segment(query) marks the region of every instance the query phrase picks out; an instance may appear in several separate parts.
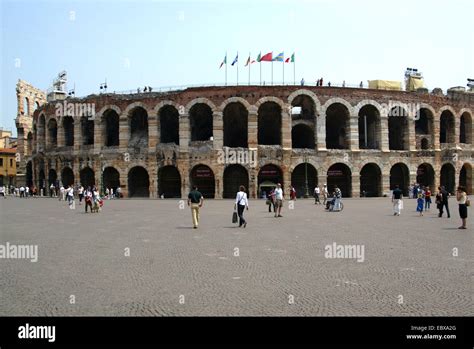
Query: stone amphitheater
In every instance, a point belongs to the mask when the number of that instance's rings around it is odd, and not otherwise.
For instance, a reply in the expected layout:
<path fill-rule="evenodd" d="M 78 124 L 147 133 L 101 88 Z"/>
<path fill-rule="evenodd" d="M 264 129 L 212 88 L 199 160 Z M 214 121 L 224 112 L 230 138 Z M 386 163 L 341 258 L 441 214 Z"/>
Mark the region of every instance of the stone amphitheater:
<path fill-rule="evenodd" d="M 395 185 L 399 185 L 406 193 L 410 184 L 417 183 L 434 188 L 442 184 L 452 193 L 457 185 L 465 185 L 469 194 L 473 192 L 473 129 L 474 93 L 452 90 L 444 94 L 438 89 L 421 92 L 392 91 L 357 88 L 302 86 L 230 86 L 189 88 L 166 92 L 96 94 L 81 98 L 61 96 L 47 99 L 44 92 L 21 80 L 17 83 L 18 113 L 16 120 L 19 158 L 17 183 L 44 189 L 45 196 L 50 185 L 70 184 L 95 185 L 101 188 L 121 188 L 124 197 L 174 198 L 185 197 L 194 183 L 206 198 L 234 198 L 239 185 L 245 185 L 252 198 L 261 197 L 272 185 L 281 182 L 287 194 L 291 186 L 295 186 L 298 198 L 311 195 L 315 186 L 327 184 L 330 191 L 337 184 L 345 197 L 389 195 Z"/>

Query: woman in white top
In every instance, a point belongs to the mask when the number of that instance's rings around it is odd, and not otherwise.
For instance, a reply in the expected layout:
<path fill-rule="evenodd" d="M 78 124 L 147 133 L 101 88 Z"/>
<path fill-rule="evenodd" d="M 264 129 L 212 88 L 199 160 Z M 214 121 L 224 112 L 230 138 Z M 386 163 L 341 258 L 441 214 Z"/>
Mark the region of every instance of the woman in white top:
<path fill-rule="evenodd" d="M 459 213 L 460 217 L 462 220 L 462 225 L 457 229 L 467 229 L 467 206 L 466 201 L 467 203 L 467 194 L 464 188 L 465 187 L 459 186 L 457 189 L 456 196 L 459 206 Z"/>
<path fill-rule="evenodd" d="M 245 191 L 245 188 L 242 184 L 239 188 L 239 192 L 237 192 L 235 204 L 236 209 L 237 208 L 239 219 L 239 227 L 244 226 L 244 228 L 246 227 L 247 223 L 243 216 L 243 214 L 245 207 L 248 211 L 248 200 L 247 195 Z"/>

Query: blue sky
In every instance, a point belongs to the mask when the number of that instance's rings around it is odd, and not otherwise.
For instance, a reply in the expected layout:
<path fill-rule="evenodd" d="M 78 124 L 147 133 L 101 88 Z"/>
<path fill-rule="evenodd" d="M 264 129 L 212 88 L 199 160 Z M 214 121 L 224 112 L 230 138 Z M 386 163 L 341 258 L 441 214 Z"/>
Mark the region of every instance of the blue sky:
<path fill-rule="evenodd" d="M 1 0 L 1 81 L 0 90 L 1 106 L 0 126 L 15 130 L 16 105 L 15 86 L 18 79 L 23 79 L 46 91 L 56 74 L 64 69 L 68 72 L 69 88 L 76 87 L 76 97 L 98 92 L 100 84 L 107 78 L 109 91 L 135 90 L 139 86 L 150 85 L 154 87 L 220 83 L 224 81 L 224 68 L 218 69 L 226 51 L 228 52 L 228 84 L 236 83 L 236 68 L 229 65 L 239 51 L 239 83 L 248 83 L 248 71 L 243 66 L 250 51 L 254 59 L 258 53 L 285 51 L 285 57 L 296 52 L 296 81 L 304 77 L 307 83 L 314 83 L 316 78 L 323 77 L 325 82 L 355 84 L 372 79 L 402 80 L 405 67 L 415 67 L 424 73 L 426 86 L 430 88 L 439 87 L 466 86 L 466 78 L 474 78 L 474 38 L 472 20 L 474 2 L 470 0 L 446 1 L 404 0 L 389 2 L 372 0 L 254 1 L 147 1 L 143 0 L 135 1 Z M 262 63 L 262 79 L 270 83 L 271 63 Z M 274 81 L 282 81 L 282 63 L 274 63 Z M 259 66 L 253 63 L 250 80 L 259 82 Z M 285 67 L 285 81 L 293 80 L 293 68 L 288 63 Z M 20 66 L 15 66 L 16 59 L 20 59 Z"/>

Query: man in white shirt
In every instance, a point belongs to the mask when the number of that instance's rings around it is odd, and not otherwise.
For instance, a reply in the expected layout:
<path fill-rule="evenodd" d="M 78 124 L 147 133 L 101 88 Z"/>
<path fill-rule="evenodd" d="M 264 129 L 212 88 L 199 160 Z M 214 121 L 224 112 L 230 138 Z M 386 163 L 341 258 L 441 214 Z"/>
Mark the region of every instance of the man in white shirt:
<path fill-rule="evenodd" d="M 275 217 L 282 217 L 281 213 L 281 209 L 283 204 L 284 197 L 283 190 L 280 183 L 278 183 L 276 188 L 275 191 L 275 199 L 276 203 L 275 205 L 277 209 L 275 213 Z"/>
<path fill-rule="evenodd" d="M 243 216 L 243 214 L 245 207 L 248 211 L 248 200 L 247 195 L 245 191 L 245 188 L 242 184 L 239 188 L 239 192 L 237 192 L 235 204 L 235 208 L 237 209 L 239 218 L 239 227 L 244 226 L 244 228 L 246 227 L 247 223 Z"/>
<path fill-rule="evenodd" d="M 319 199 L 320 193 L 320 189 L 317 185 L 314 190 L 315 204 L 320 204 L 320 197 Z"/>
<path fill-rule="evenodd" d="M 25 188 L 25 198 L 28 198 L 30 189 L 27 185 Z"/>

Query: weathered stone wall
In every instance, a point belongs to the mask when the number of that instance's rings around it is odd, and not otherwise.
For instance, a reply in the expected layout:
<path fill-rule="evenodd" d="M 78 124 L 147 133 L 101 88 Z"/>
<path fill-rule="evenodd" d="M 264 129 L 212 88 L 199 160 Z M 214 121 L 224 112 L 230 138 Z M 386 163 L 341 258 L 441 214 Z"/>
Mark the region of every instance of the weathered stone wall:
<path fill-rule="evenodd" d="M 266 164 L 278 165 L 283 174 L 284 189 L 290 188 L 292 173 L 298 164 L 307 162 L 316 169 L 319 186 L 326 182 L 328 169 L 335 163 L 343 163 L 350 169 L 352 184 L 352 196 L 360 196 L 361 171 L 365 164 L 374 163 L 380 171 L 380 194 L 388 194 L 390 190 L 390 170 L 394 164 L 403 163 L 408 167 L 410 184 L 415 182 L 419 165 L 426 163 L 432 166 L 435 174 L 434 181 L 430 185 L 434 188 L 440 184 L 441 167 L 448 162 L 454 167 L 457 186 L 463 165 L 467 171 L 469 189 L 472 193 L 473 149 L 472 119 L 474 110 L 474 100 L 469 97 L 453 99 L 443 95 L 423 94 L 407 92 L 345 88 L 286 86 L 235 86 L 231 87 L 210 87 L 194 88 L 166 93 L 148 93 L 124 95 L 109 94 L 93 95 L 82 98 L 68 98 L 67 103 L 90 103 L 95 106 L 94 127 L 94 145 L 82 146 L 79 118 L 74 118 L 74 147 L 65 147 L 61 116 L 57 116 L 56 102 L 52 102 L 42 105 L 34 114 L 34 121 L 36 125 L 34 153 L 34 179 L 37 184 L 40 170 L 48 176 L 49 169 L 55 169 L 60 180 L 63 167 L 71 167 L 78 183 L 81 169 L 88 166 L 94 171 L 97 184 L 102 183 L 101 172 L 105 167 L 114 167 L 119 173 L 123 193 L 127 196 L 129 171 L 136 166 L 143 166 L 148 172 L 150 197 L 158 197 L 157 185 L 159 169 L 170 164 L 178 169 L 181 179 L 181 192 L 184 198 L 190 187 L 190 173 L 194 166 L 201 164 L 209 166 L 215 177 L 215 198 L 222 197 L 224 184 L 223 173 L 228 164 L 218 160 L 223 148 L 223 113 L 226 105 L 232 102 L 240 102 L 248 110 L 248 149 L 259 153 L 257 167 L 243 164 L 249 175 L 249 191 L 252 198 L 258 194 L 258 172 Z M 314 103 L 314 127 L 315 149 L 292 149 L 292 127 L 291 106 L 294 99 L 301 95 L 307 95 Z M 281 144 L 273 146 L 259 145 L 257 140 L 258 126 L 258 109 L 264 103 L 271 101 L 281 106 Z M 326 111 L 334 102 L 345 106 L 349 114 L 347 135 L 348 149 L 326 149 Z M 389 150 L 388 106 L 398 105 L 408 106 L 408 150 L 399 151 Z M 189 111 L 196 103 L 205 103 L 211 108 L 213 117 L 213 140 L 191 143 Z M 377 137 L 380 141 L 377 149 L 359 149 L 359 111 L 366 105 L 373 105 L 378 112 Z M 172 104 L 179 112 L 179 145 L 160 144 L 160 108 Z M 130 113 L 137 107 L 143 108 L 148 114 L 148 146 L 138 140 L 138 146 L 129 147 Z M 421 149 L 421 137 L 415 133 L 416 110 L 409 107 L 413 105 L 431 112 L 433 118 L 428 150 Z M 119 146 L 106 148 L 103 115 L 108 110 L 114 110 L 119 116 Z M 444 110 L 450 110 L 455 120 L 454 139 L 458 142 L 450 144 L 439 144 L 440 116 Z M 45 148 L 48 142 L 45 128 L 51 118 L 58 120 L 58 146 Z M 462 114 L 469 119 L 470 144 L 459 144 L 460 121 Z M 25 129 L 24 124 L 17 122 L 17 127 Z"/>

